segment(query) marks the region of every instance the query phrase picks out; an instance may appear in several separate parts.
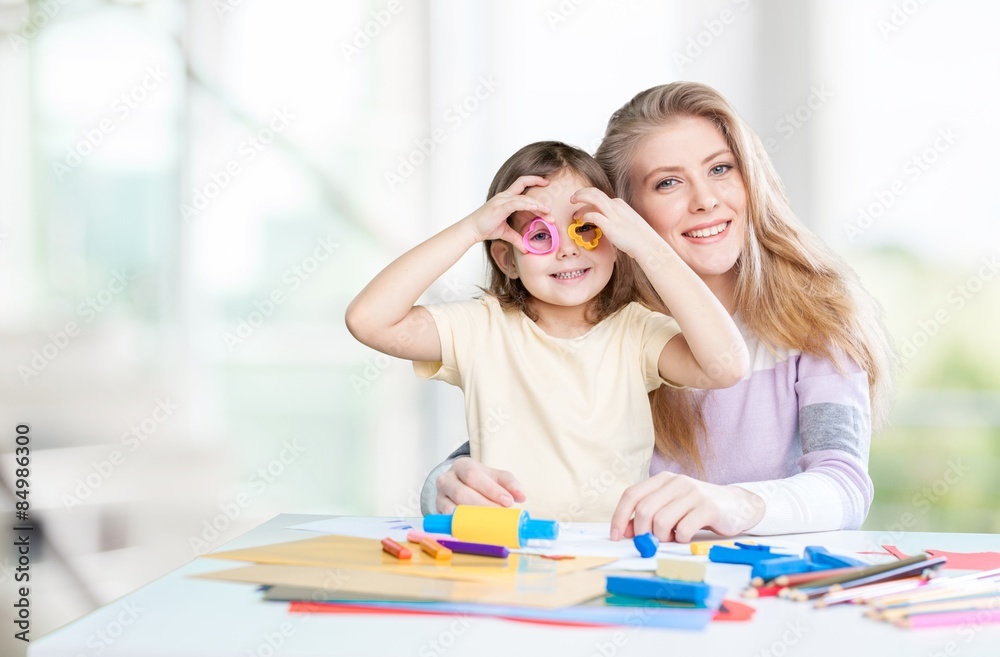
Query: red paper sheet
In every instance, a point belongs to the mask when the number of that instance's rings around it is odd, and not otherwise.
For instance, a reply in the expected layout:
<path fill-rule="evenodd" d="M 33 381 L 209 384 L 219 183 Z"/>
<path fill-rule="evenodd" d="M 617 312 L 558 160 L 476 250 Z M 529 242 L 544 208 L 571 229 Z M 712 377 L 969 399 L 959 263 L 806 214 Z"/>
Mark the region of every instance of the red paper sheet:
<path fill-rule="evenodd" d="M 290 603 L 289 611 L 303 613 L 368 614 L 438 615 L 442 612 L 402 609 L 384 609 L 362 605 L 354 605 L 339 603 L 335 605 L 322 602 L 311 602 L 299 601 Z M 754 607 L 725 598 L 720 609 L 713 617 L 713 621 L 749 621 L 756 611 Z M 524 619 L 512 618 L 510 620 L 548 625 L 573 626 L 597 626 L 585 623 L 562 622 L 550 620 Z"/>
<path fill-rule="evenodd" d="M 933 558 L 942 556 L 947 558 L 945 569 L 968 570 L 990 570 L 1000 568 L 1000 552 L 959 553 L 940 550 L 928 549 L 924 551 Z M 881 546 L 900 560 L 909 557 L 894 546 Z"/>
<path fill-rule="evenodd" d="M 745 604 L 728 599 L 724 599 L 721 608 L 713 617 L 713 621 L 747 621 L 751 619 L 757 609 Z"/>

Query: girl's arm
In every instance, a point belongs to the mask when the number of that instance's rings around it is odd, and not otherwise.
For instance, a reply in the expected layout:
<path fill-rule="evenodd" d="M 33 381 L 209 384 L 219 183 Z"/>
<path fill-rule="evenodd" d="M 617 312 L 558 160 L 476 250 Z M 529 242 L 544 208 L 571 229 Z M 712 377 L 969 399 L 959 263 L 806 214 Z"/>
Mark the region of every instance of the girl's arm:
<path fill-rule="evenodd" d="M 640 266 L 680 327 L 683 334 L 667 342 L 659 358 L 659 369 L 662 377 L 676 384 L 705 389 L 730 387 L 740 381 L 749 369 L 749 355 L 745 344 L 728 311 L 699 277 L 647 223 L 623 199 L 611 199 L 597 188 L 586 188 L 575 193 L 570 201 L 588 203 L 593 211 L 579 210 L 575 218 L 596 224 L 616 247 L 631 256 Z"/>
<path fill-rule="evenodd" d="M 511 187 L 495 196 L 473 213 L 399 257 L 378 274 L 348 306 L 345 319 L 349 330 L 359 341 L 376 350 L 401 358 L 418 361 L 436 361 L 441 359 L 441 346 L 434 321 L 427 310 L 415 304 L 420 296 L 476 243 L 491 239 L 504 239 L 523 252 L 521 236 L 506 223 L 507 217 L 518 211 L 548 212 L 548 208 L 535 200 L 522 195 L 526 188 L 547 185 L 548 180 L 535 176 L 522 176 Z"/>

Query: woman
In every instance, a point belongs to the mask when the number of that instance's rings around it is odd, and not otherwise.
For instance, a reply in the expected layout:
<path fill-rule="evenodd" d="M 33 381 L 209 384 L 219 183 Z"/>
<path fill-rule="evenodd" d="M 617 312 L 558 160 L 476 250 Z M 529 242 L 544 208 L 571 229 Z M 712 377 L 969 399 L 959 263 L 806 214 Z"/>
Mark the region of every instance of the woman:
<path fill-rule="evenodd" d="M 731 389 L 691 392 L 662 388 L 651 395 L 657 431 L 657 445 L 648 479 L 625 490 L 611 520 L 611 539 L 652 531 L 662 540 L 687 541 L 703 527 L 723 535 L 772 534 L 859 528 L 867 514 L 874 490 L 866 469 L 872 426 L 882 426 L 891 393 L 891 351 L 877 305 L 861 288 L 854 275 L 797 220 L 760 140 L 719 93 L 701 83 L 677 82 L 641 92 L 612 116 L 596 157 L 608 173 L 618 195 L 643 217 L 702 279 L 734 317 L 751 353 L 751 374 Z M 515 474 L 488 469 L 470 459 L 462 458 L 435 467 L 424 486 L 423 511 L 448 511 L 456 504 L 507 504 L 524 501 Z"/>

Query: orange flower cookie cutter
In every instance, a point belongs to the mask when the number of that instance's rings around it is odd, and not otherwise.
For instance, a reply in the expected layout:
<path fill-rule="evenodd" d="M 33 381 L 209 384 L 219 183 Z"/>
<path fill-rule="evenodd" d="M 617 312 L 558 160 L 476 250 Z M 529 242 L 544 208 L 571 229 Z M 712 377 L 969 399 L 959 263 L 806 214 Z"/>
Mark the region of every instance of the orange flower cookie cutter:
<path fill-rule="evenodd" d="M 589 250 L 595 249 L 598 245 L 598 243 L 603 234 L 600 228 L 595 226 L 593 229 L 595 233 L 593 239 L 585 242 L 584 238 L 577 233 L 578 228 L 585 226 L 593 226 L 593 223 L 585 223 L 578 219 L 577 221 L 569 225 L 567 231 L 569 236 L 574 243 L 583 248 Z"/>

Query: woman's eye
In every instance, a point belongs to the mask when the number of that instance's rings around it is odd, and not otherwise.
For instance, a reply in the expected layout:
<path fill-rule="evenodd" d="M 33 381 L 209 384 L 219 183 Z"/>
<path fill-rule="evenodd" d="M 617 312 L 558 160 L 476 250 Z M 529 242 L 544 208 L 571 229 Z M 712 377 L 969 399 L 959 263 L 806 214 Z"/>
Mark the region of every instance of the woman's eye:
<path fill-rule="evenodd" d="M 714 166 L 711 170 L 712 174 L 721 175 L 727 172 L 733 168 L 733 166 L 728 164 L 721 164 Z"/>
<path fill-rule="evenodd" d="M 677 181 L 674 179 L 668 179 L 661 181 L 656 185 L 656 189 L 664 189 L 674 187 Z"/>

